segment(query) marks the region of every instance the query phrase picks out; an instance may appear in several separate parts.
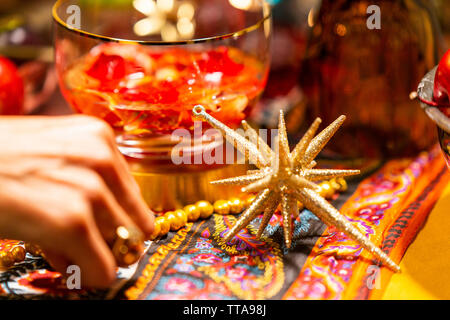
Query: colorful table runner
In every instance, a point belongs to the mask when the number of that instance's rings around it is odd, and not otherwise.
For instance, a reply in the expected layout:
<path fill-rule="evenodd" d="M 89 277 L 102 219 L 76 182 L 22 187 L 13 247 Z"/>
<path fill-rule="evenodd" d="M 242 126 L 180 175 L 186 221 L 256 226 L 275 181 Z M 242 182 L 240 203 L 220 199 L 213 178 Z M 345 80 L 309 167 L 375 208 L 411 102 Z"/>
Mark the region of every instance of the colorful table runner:
<path fill-rule="evenodd" d="M 137 265 L 119 271 L 119 282 L 110 290 L 67 290 L 60 275 L 50 271 L 48 265 L 40 258 L 28 256 L 26 261 L 5 272 L 0 272 L 0 296 L 8 298 L 31 298 L 124 299 L 247 299 L 381 299 L 393 273 L 386 268 L 378 266 L 376 261 L 346 236 L 332 228 L 328 228 L 309 211 L 304 209 L 295 225 L 292 250 L 285 249 L 279 215 L 273 216 L 262 240 L 254 239 L 259 223 L 258 219 L 242 231 L 230 243 L 225 243 L 222 238 L 235 220 L 234 216 L 213 215 L 210 219 L 193 223 L 161 240 L 153 243 L 148 243 L 149 249 Z M 376 244 L 383 248 L 396 262 L 400 261 L 411 242 L 417 234 L 435 203 L 450 180 L 450 176 L 438 148 L 413 159 L 394 160 L 387 163 L 378 171 L 362 181 L 351 186 L 348 193 L 336 199 L 334 204 Z"/>
<path fill-rule="evenodd" d="M 396 160 L 389 162 L 380 170 L 360 183 L 356 191 L 341 208 L 341 212 L 360 227 L 371 240 L 385 251 L 395 262 L 399 262 L 414 237 L 415 237 L 444 188 L 449 182 L 449 174 L 438 150 L 434 150 L 429 153 L 424 153 L 414 160 Z M 317 242 L 299 276 L 285 295 L 283 299 L 376 299 L 380 298 L 392 275 L 391 271 L 384 267 L 379 268 L 367 253 L 341 233 L 337 232 L 331 227 L 324 232 L 331 235 L 322 238 Z"/>

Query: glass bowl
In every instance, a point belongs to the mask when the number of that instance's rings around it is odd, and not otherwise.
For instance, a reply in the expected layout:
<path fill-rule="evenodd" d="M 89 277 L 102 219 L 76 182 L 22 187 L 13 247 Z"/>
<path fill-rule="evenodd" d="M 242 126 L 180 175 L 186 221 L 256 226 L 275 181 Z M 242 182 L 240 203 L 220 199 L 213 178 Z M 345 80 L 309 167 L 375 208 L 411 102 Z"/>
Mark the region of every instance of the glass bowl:
<path fill-rule="evenodd" d="M 61 89 L 67 101 L 77 112 L 101 118 L 115 130 L 117 146 L 126 157 L 148 203 L 155 210 L 176 208 L 201 200 L 226 199 L 232 193 L 208 184 L 212 180 L 242 174 L 245 168 L 237 164 L 227 165 L 226 152 L 221 153 L 221 161 L 208 162 L 206 158 L 227 149 L 220 133 L 201 123 L 194 124 L 191 110 L 197 105 L 202 105 L 210 114 L 230 127 L 236 128 L 250 113 L 266 85 L 270 61 L 270 43 L 272 31 L 270 6 L 263 0 L 58 0 L 54 6 L 56 67 Z M 173 158 L 173 154 L 182 162 L 177 164 Z"/>
<path fill-rule="evenodd" d="M 153 158 L 170 160 L 171 146 L 179 142 L 172 139 L 171 134 L 178 129 L 195 130 L 191 114 L 194 106 L 200 104 L 214 117 L 232 127 L 237 127 L 250 113 L 266 84 L 269 67 L 269 50 L 271 31 L 270 6 L 262 0 L 124 0 L 116 1 L 94 0 L 58 0 L 54 7 L 53 14 L 56 25 L 55 37 L 56 65 L 62 91 L 69 104 L 78 112 L 98 117 L 108 122 L 116 130 L 118 146 L 124 155 L 137 158 Z"/>

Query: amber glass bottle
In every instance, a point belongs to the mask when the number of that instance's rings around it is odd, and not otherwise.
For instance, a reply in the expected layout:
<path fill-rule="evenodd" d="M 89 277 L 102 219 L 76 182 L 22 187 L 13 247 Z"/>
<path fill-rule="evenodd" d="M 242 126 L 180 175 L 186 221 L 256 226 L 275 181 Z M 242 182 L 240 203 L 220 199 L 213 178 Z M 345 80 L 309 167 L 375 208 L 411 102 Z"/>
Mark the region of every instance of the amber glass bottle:
<path fill-rule="evenodd" d="M 433 5 L 434 4 L 437 14 L 438 20 L 442 30 L 442 32 L 446 41 L 446 49 L 450 48 L 450 18 L 449 20 L 450 14 L 450 1 L 448 0 L 432 0 Z"/>
<path fill-rule="evenodd" d="M 323 0 L 320 6 L 312 14 L 310 39 L 300 78 L 302 88 L 308 99 L 308 120 L 319 115 L 328 124 L 342 114 L 349 118 L 322 155 L 338 158 L 370 158 L 382 159 L 405 156 L 412 156 L 429 147 L 436 141 L 436 131 L 434 126 L 419 108 L 417 101 L 411 101 L 409 97 L 411 92 L 415 90 L 423 75 L 436 65 L 442 49 L 437 23 L 428 1 L 414 0 Z M 370 5 L 376 5 L 379 10 L 367 10 Z"/>

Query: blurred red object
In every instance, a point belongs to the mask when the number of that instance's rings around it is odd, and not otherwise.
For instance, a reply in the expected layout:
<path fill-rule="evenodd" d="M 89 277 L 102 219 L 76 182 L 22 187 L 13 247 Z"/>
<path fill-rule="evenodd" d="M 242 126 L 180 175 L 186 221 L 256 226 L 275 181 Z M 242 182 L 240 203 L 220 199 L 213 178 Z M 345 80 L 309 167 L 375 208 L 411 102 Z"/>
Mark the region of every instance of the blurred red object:
<path fill-rule="evenodd" d="M 23 114 L 24 98 L 24 84 L 22 79 L 19 74 L 18 70 L 14 63 L 8 59 L 4 57 L 0 57 L 0 115 L 18 115 Z"/>

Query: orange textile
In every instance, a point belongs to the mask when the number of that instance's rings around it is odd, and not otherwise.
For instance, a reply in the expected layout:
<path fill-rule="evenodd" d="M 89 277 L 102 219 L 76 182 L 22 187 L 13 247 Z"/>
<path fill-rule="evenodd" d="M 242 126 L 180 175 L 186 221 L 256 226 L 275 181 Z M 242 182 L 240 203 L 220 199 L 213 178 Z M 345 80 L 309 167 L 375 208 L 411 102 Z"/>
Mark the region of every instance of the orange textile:
<path fill-rule="evenodd" d="M 446 231 L 450 229 L 450 183 L 444 193 L 429 216 L 425 225 L 407 251 L 400 265 L 402 269 L 402 273 L 393 276 L 382 298 L 392 300 L 394 299 L 411 300 L 419 299 L 423 300 L 428 299 L 450 299 L 450 263 L 450 233 Z"/>

